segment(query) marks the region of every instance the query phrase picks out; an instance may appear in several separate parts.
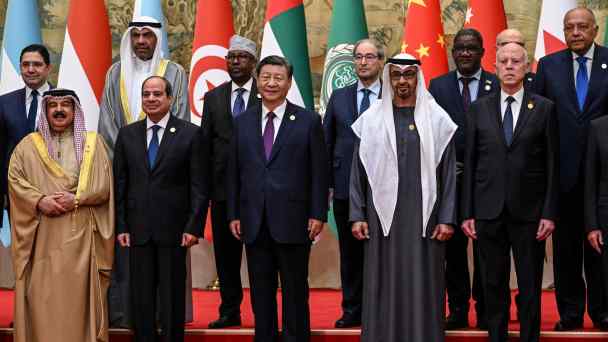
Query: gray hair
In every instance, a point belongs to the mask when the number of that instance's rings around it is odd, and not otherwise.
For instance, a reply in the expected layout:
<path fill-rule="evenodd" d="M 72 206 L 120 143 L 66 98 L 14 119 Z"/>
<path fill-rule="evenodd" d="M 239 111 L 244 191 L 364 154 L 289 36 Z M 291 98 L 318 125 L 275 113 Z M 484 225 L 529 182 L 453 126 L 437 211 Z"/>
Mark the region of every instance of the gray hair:
<path fill-rule="evenodd" d="M 529 62 L 528 55 L 528 51 L 524 47 L 519 44 L 514 42 L 511 42 L 501 46 L 497 49 L 496 56 L 496 63 L 498 63 L 499 59 L 499 57 L 503 49 L 512 45 L 519 47 L 523 52 L 524 57 L 524 61 L 527 63 Z"/>
<path fill-rule="evenodd" d="M 381 43 L 374 39 L 369 38 L 365 38 L 358 41 L 354 44 L 353 53 L 353 57 L 355 56 L 357 49 L 360 45 L 364 43 L 368 43 L 372 45 L 376 48 L 378 56 L 380 60 L 384 61 L 385 57 L 385 52 L 384 47 Z"/>

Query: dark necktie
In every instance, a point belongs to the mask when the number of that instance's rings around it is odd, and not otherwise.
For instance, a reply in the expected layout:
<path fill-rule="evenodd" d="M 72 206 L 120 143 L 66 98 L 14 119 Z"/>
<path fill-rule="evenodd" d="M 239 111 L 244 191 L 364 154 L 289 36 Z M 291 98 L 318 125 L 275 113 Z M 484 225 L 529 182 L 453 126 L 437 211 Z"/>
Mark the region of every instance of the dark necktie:
<path fill-rule="evenodd" d="M 152 126 L 152 128 L 153 132 L 152 133 L 152 138 L 148 147 L 148 159 L 150 167 L 151 168 L 153 168 L 157 155 L 159 148 L 159 144 L 158 131 L 160 130 L 161 126 L 157 125 Z"/>
<path fill-rule="evenodd" d="M 245 104 L 244 100 L 243 95 L 246 89 L 242 88 L 239 88 L 235 90 L 237 93 L 232 112 L 233 117 L 237 116 L 245 110 Z"/>
<path fill-rule="evenodd" d="M 471 96 L 470 92 L 469 85 L 473 78 L 465 77 L 460 77 L 463 86 L 462 95 L 462 100 L 463 106 L 465 113 L 469 110 L 471 103 Z"/>
<path fill-rule="evenodd" d="M 586 97 L 588 90 L 588 82 L 589 82 L 587 70 L 587 57 L 583 56 L 578 56 L 580 57 L 575 58 L 579 65 L 578 71 L 576 77 L 576 89 L 578 102 L 580 111 L 583 111 Z"/>
<path fill-rule="evenodd" d="M 264 130 L 263 135 L 264 147 L 265 155 L 267 160 L 269 159 L 271 154 L 274 137 L 274 133 L 275 133 L 273 120 L 276 115 L 272 112 L 267 112 L 267 121 Z"/>
<path fill-rule="evenodd" d="M 28 113 L 27 122 L 28 128 L 28 132 L 34 132 L 36 128 L 35 126 L 36 122 L 36 118 L 38 106 L 38 92 L 37 90 L 33 90 L 31 94 L 32 95 L 32 99 Z"/>
<path fill-rule="evenodd" d="M 361 89 L 362 93 L 363 91 L 363 96 L 359 109 L 359 114 L 361 114 L 370 107 L 370 98 L 371 90 L 366 88 Z"/>
<path fill-rule="evenodd" d="M 507 104 L 507 108 L 506 108 L 503 120 L 503 127 L 505 136 L 505 140 L 507 144 L 507 146 L 510 146 L 512 141 L 513 135 L 513 115 L 511 105 L 515 100 L 512 96 L 508 96 L 506 99 Z"/>

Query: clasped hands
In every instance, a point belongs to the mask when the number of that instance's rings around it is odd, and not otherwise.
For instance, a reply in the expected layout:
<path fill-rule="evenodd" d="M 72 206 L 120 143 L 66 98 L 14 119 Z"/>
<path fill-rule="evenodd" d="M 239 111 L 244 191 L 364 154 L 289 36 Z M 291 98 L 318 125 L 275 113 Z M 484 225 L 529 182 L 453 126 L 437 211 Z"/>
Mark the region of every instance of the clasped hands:
<path fill-rule="evenodd" d="M 41 198 L 37 205 L 37 209 L 43 214 L 50 217 L 54 217 L 59 216 L 71 211 L 75 208 L 75 195 L 68 192 L 62 191 L 60 192 L 56 192 L 50 195 L 46 195 Z"/>
<path fill-rule="evenodd" d="M 188 233 L 183 233 L 182 236 L 181 246 L 184 247 L 189 248 L 198 243 L 198 237 Z M 130 241 L 130 233 L 120 233 L 122 234 L 118 234 L 117 238 L 118 242 L 121 247 L 129 247 L 131 246 Z"/>
<path fill-rule="evenodd" d="M 543 241 L 547 239 L 551 235 L 555 229 L 555 224 L 553 220 L 541 219 L 538 226 L 536 236 L 536 241 Z M 462 222 L 462 228 L 465 235 L 472 239 L 477 240 L 477 233 L 475 225 L 475 219 L 468 219 Z"/>

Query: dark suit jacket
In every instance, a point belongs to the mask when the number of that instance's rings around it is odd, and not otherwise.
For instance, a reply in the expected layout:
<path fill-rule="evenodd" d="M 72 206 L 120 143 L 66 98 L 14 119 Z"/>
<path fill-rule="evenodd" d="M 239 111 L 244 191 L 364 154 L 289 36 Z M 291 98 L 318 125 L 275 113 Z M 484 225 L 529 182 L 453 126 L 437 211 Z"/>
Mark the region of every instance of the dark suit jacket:
<path fill-rule="evenodd" d="M 464 135 L 465 119 L 466 117 L 462 101 L 459 84 L 455 70 L 431 80 L 429 84 L 429 91 L 435 99 L 438 104 L 449 114 L 452 119 L 458 126 L 454 138 L 456 150 L 456 157 L 458 162 L 462 162 L 464 157 L 464 147 L 465 139 Z M 500 89 L 498 80 L 494 74 L 482 70 L 478 90 L 477 99 L 496 92 Z"/>
<path fill-rule="evenodd" d="M 227 82 L 205 94 L 205 98 L 201 125 L 210 145 L 210 165 L 211 169 L 210 174 L 211 178 L 210 185 L 211 195 L 210 199 L 216 201 L 222 201 L 226 200 L 225 177 L 227 170 L 229 147 L 233 129 L 233 121 L 231 103 L 231 82 Z M 258 96 L 256 82 L 254 78 L 247 104 L 247 109 L 260 103 Z"/>
<path fill-rule="evenodd" d="M 571 191 L 575 185 L 582 185 L 581 180 L 584 173 L 583 169 L 589 122 L 598 117 L 608 114 L 608 69 L 601 67 L 608 65 L 608 49 L 599 45 L 595 45 L 594 55 L 588 92 L 583 111 L 579 109 L 574 81 L 573 58 L 570 50 L 563 50 L 546 56 L 540 59 L 537 70 L 534 87 L 536 93 L 552 100 L 555 104 L 559 124 L 560 144 L 560 162 L 561 192 Z"/>
<path fill-rule="evenodd" d="M 588 231 L 595 229 L 603 229 L 604 233 L 608 232 L 608 117 L 604 117 L 591 121 L 588 142 L 586 158 L 585 191 L 585 226 Z"/>
<path fill-rule="evenodd" d="M 116 224 L 117 234 L 130 232 L 132 245 L 141 245 L 151 240 L 162 246 L 180 246 L 183 232 L 202 237 L 208 202 L 208 177 L 206 173 L 208 153 L 205 149 L 207 145 L 199 127 L 171 115 L 161 141 L 154 168 L 150 169 L 147 154 L 146 120 L 139 121 L 121 128 L 116 141 L 113 165 L 115 182 Z"/>
<path fill-rule="evenodd" d="M 328 189 L 327 158 L 320 116 L 313 112 L 292 104 L 289 101 L 268 162 L 265 158 L 262 135 L 262 104 L 257 105 L 238 116 L 234 123 L 234 132 L 230 157 L 228 179 L 226 184 L 228 193 L 228 216 L 230 221 L 240 219 L 244 243 L 249 244 L 254 242 L 264 222 L 274 240 L 279 243 L 308 243 L 308 218 L 326 221 L 328 206 Z"/>
<path fill-rule="evenodd" d="M 463 189 L 463 219 L 473 218 L 485 220 L 496 219 L 506 208 L 511 216 L 522 221 L 535 222 L 542 218 L 555 220 L 557 215 L 558 181 L 558 135 L 557 124 L 553 103 L 545 98 L 525 91 L 523 101 L 515 129 L 511 145 L 507 146 L 504 137 L 500 101 L 500 92 L 485 97 L 472 104 L 467 120 L 465 132 L 466 137 L 465 150 Z"/>
<path fill-rule="evenodd" d="M 352 130 L 351 126 L 358 117 L 357 96 L 357 91 L 358 83 L 355 84 L 342 88 L 334 90 L 331 95 L 329 100 L 323 121 L 323 128 L 328 152 L 329 166 L 329 178 L 330 188 L 334 188 L 334 197 L 338 199 L 349 199 L 350 172 L 356 136 Z"/>

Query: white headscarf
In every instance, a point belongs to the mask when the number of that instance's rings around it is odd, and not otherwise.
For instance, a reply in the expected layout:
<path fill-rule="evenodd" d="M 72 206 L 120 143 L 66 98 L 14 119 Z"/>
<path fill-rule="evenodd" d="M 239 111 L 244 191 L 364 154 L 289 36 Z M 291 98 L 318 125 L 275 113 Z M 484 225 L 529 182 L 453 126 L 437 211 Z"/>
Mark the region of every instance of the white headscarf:
<path fill-rule="evenodd" d="M 127 92 L 130 113 L 125 113 L 131 115 L 133 121 L 137 120 L 141 109 L 141 86 L 144 80 L 148 77 L 154 75 L 163 57 L 162 46 L 162 35 L 161 28 L 153 26 L 157 26 L 161 23 L 154 18 L 146 16 L 141 16 L 134 19 L 122 37 L 120 49 L 121 73 L 121 77 L 125 82 L 126 94 Z M 141 29 L 146 28 L 151 30 L 156 35 L 157 43 L 152 58 L 148 61 L 143 61 L 135 55 L 131 42 L 131 31 L 136 28 Z M 132 23 L 137 23 L 137 26 L 131 26 Z M 149 22 L 152 26 L 144 24 Z"/>
<path fill-rule="evenodd" d="M 399 181 L 396 136 L 393 113 L 393 101 L 394 94 L 389 77 L 390 65 L 396 65 L 403 68 L 415 65 L 417 72 L 416 103 L 414 113 L 414 118 L 420 139 L 422 206 L 423 227 L 421 227 L 422 236 L 426 238 L 426 229 L 437 198 L 437 189 L 436 170 L 442 158 L 443 154 L 456 130 L 457 126 L 448 115 L 435 101 L 431 94 L 427 91 L 423 74 L 418 61 L 412 56 L 408 54 L 399 54 L 388 60 L 383 71 L 383 81 L 382 98 L 375 101 L 356 121 L 352 126 L 353 131 L 360 139 L 359 156 L 367 174 L 372 193 L 373 202 L 379 217 L 384 236 L 388 236 L 390 231 L 397 202 Z M 405 62 L 410 65 L 401 65 Z"/>

